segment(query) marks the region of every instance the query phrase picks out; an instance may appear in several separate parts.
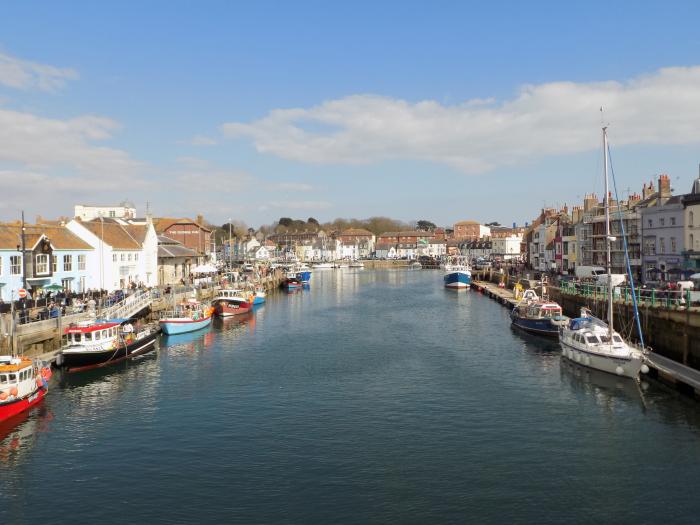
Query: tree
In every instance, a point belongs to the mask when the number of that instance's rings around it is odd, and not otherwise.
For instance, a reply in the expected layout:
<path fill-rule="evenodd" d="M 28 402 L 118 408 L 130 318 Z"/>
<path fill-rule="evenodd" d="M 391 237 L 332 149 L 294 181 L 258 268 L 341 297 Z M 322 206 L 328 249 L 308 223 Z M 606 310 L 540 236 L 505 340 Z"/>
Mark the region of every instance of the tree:
<path fill-rule="evenodd" d="M 307 223 L 311 225 L 315 225 L 317 227 L 319 226 L 319 222 L 314 218 L 313 217 L 309 217 L 307 220 Z"/>
<path fill-rule="evenodd" d="M 437 226 L 433 223 L 429 221 L 425 220 L 418 220 L 416 226 L 417 230 L 429 232 L 427 231 L 433 231 L 435 230 Z"/>
<path fill-rule="evenodd" d="M 279 219 L 278 224 L 287 228 L 289 228 L 292 224 L 294 222 L 292 218 L 287 217 L 283 217 Z"/>

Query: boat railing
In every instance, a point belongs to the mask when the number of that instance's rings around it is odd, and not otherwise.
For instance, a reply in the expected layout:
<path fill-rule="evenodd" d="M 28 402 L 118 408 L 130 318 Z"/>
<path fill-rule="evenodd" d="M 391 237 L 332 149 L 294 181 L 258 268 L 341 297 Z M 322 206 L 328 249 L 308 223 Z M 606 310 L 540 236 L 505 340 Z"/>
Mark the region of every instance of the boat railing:
<path fill-rule="evenodd" d="M 634 294 L 637 304 L 641 305 L 671 309 L 677 309 L 686 307 L 692 304 L 690 290 L 668 290 L 646 289 L 635 287 Z M 581 283 L 565 281 L 560 284 L 560 290 L 563 294 L 580 296 L 597 300 L 606 300 L 608 290 L 607 286 L 595 283 Z M 613 290 L 613 296 L 616 301 L 628 304 L 633 304 L 632 287 L 615 286 Z"/>

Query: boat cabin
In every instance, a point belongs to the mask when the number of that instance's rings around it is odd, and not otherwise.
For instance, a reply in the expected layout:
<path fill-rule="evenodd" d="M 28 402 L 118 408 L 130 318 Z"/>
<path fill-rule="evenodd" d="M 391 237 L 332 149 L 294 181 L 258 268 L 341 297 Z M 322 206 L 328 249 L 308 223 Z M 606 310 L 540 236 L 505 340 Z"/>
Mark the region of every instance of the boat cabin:
<path fill-rule="evenodd" d="M 103 344 L 107 342 L 112 342 L 119 332 L 120 323 L 116 322 L 85 322 L 70 326 L 64 330 L 65 343 L 69 345 L 82 345 Z"/>
<path fill-rule="evenodd" d="M 527 317 L 532 318 L 550 319 L 560 317 L 562 316 L 562 308 L 556 303 L 535 303 L 527 306 Z"/>
<path fill-rule="evenodd" d="M 0 404 L 4 401 L 23 397 L 34 390 L 35 380 L 34 364 L 31 359 L 23 357 L 0 356 Z"/>

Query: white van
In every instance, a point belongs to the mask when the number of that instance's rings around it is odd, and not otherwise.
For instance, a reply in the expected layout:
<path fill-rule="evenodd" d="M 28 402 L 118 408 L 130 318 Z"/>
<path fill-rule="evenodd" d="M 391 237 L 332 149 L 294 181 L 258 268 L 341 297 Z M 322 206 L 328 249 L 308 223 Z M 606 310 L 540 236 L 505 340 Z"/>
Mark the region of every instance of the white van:
<path fill-rule="evenodd" d="M 612 287 L 614 287 L 623 285 L 626 281 L 626 274 L 611 274 Z M 598 274 L 595 279 L 598 284 L 603 285 L 608 285 L 608 277 L 606 272 L 602 274 Z"/>
<path fill-rule="evenodd" d="M 596 279 L 600 275 L 606 275 L 606 271 L 605 268 L 597 266 L 575 266 L 575 274 L 577 278 L 582 279 Z"/>

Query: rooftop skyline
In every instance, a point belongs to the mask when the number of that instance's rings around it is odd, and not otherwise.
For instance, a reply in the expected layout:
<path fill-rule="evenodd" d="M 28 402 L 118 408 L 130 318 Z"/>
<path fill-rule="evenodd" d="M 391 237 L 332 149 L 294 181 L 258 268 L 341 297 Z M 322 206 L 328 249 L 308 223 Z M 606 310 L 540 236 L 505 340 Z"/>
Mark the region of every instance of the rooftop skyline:
<path fill-rule="evenodd" d="M 335 6 L 313 1 L 287 5 L 263 2 L 251 6 L 227 2 L 71 3 L 70 7 L 29 1 L 5 5 L 0 52 L 0 220 L 15 220 L 23 208 L 28 217 L 71 215 L 75 203 L 110 205 L 129 199 L 143 215 L 147 202 L 154 216 L 203 216 L 217 224 L 232 218 L 256 227 L 282 217 L 328 219 L 387 216 L 406 221 L 425 218 L 443 226 L 465 219 L 506 224 L 530 222 L 541 208 L 579 205 L 586 193 L 602 194 L 601 105 L 605 110 L 621 198 L 667 172 L 676 193 L 688 192 L 699 171 L 700 43 L 694 23 L 700 7 L 687 1 L 651 5 L 592 2 L 577 7 L 554 2 L 481 4 L 356 3 Z"/>

